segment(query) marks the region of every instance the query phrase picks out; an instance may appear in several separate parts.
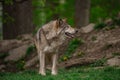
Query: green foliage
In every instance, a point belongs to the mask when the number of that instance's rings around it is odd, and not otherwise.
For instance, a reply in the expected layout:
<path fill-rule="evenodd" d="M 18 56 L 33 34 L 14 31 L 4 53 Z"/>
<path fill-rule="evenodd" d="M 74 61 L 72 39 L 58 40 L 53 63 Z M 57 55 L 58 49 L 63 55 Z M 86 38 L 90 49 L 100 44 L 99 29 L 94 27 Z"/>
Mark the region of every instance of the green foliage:
<path fill-rule="evenodd" d="M 26 55 L 28 55 L 34 51 L 35 50 L 35 46 L 33 45 L 32 45 L 28 47 L 26 53 Z"/>
<path fill-rule="evenodd" d="M 2 72 L 0 74 L 0 80 L 120 80 L 120 73 L 119 75 L 120 71 L 120 68 L 114 67 L 106 67 L 102 69 L 87 68 L 83 68 L 79 67 L 81 68 L 72 68 L 68 70 L 63 69 L 59 70 L 58 75 L 54 76 L 50 74 L 50 71 L 47 71 L 47 75 L 46 76 L 42 76 L 39 74 L 38 73 L 38 72 L 32 70 L 20 72 L 14 73 L 6 72 L 8 73 Z"/>
<path fill-rule="evenodd" d="M 42 19 L 40 18 L 43 18 L 41 14 L 42 14 L 43 11 L 44 13 L 45 5 L 46 0 L 32 0 L 32 4 L 34 8 L 33 11 L 33 21 L 36 26 L 39 27 L 44 24 L 41 24 L 46 22 L 42 22 Z"/>
<path fill-rule="evenodd" d="M 19 60 L 15 62 L 16 64 L 17 69 L 20 70 L 24 70 L 25 61 L 22 59 Z"/>
<path fill-rule="evenodd" d="M 95 29 L 97 30 L 102 29 L 106 27 L 106 24 L 104 23 L 99 23 L 95 25 L 94 28 Z"/>
<path fill-rule="evenodd" d="M 120 26 L 120 19 L 118 18 L 113 17 L 113 19 L 112 17 L 113 22 L 114 27 L 116 25 Z"/>
<path fill-rule="evenodd" d="M 48 0 L 44 1 L 46 0 L 33 0 L 34 11 L 33 13 L 34 17 L 33 15 L 33 20 L 36 26 L 37 26 L 36 31 L 41 25 L 45 24 L 45 23 L 50 21 L 59 17 L 62 18 L 67 18 L 69 24 L 73 26 L 74 26 L 74 21 L 75 9 L 74 4 L 75 6 L 75 0 L 71 0 L 67 1 L 63 4 L 60 4 L 59 1 L 61 0 L 51 0 L 53 1 Z M 98 23 L 96 26 L 100 29 L 104 27 L 105 26 L 104 23 L 100 23 L 100 21 L 102 21 L 106 19 L 107 18 L 112 18 L 117 15 L 120 9 L 120 4 L 119 6 L 120 1 L 119 0 L 113 1 L 115 0 L 92 0 L 91 2 L 90 17 L 90 22 L 93 22 Z M 45 13 L 45 17 L 43 18 L 45 18 L 42 22 L 42 18 L 41 13 L 43 12 Z M 120 25 L 120 21 L 118 19 L 117 24 L 119 23 Z M 98 25 L 102 25 L 100 28 L 100 26 L 98 27 Z M 111 26 L 110 28 L 112 28 Z"/>
<path fill-rule="evenodd" d="M 13 5 L 13 0 L 4 0 L 4 3 L 7 5 Z"/>
<path fill-rule="evenodd" d="M 115 0 L 117 1 L 111 0 L 92 0 L 91 3 L 90 17 L 90 22 L 100 22 L 98 20 L 99 18 L 104 20 L 105 19 L 109 17 L 111 17 L 111 18 L 117 15 L 120 10 L 120 4 L 119 6 L 120 0 Z"/>
<path fill-rule="evenodd" d="M 98 6 L 95 6 L 91 8 L 90 13 L 91 14 L 90 17 L 90 21 L 93 22 L 99 22 L 100 19 L 103 19 L 107 17 L 106 10 L 105 11 L 102 7 Z"/>
<path fill-rule="evenodd" d="M 115 68 L 117 68 L 117 67 L 113 67 L 109 66 L 103 69 L 105 73 L 106 72 L 109 72 L 114 71 Z"/>
<path fill-rule="evenodd" d="M 13 23 L 15 21 L 13 17 L 11 17 L 8 13 L 4 13 L 5 18 L 2 18 L 4 24 L 5 23 Z"/>
<path fill-rule="evenodd" d="M 2 57 L 2 59 L 6 57 L 7 55 L 8 57 L 8 53 L 0 53 L 0 60 Z"/>
<path fill-rule="evenodd" d="M 85 53 L 81 51 L 78 53 L 79 58 L 80 57 L 82 57 Z"/>
<path fill-rule="evenodd" d="M 106 59 L 104 58 L 101 59 L 96 61 L 92 64 L 90 64 L 90 66 L 95 67 L 100 66 L 104 66 L 104 65 L 106 61 Z"/>
<path fill-rule="evenodd" d="M 60 0 L 51 0 L 53 1 L 45 0 L 33 0 L 32 3 L 34 8 L 33 13 L 33 21 L 36 26 L 37 26 L 36 30 L 40 27 L 47 22 L 48 22 L 59 17 L 60 18 L 67 18 L 70 25 L 73 25 L 74 23 L 74 15 L 73 17 L 74 13 L 73 15 L 74 11 L 74 7 L 69 7 L 74 5 L 74 0 L 67 1 L 65 4 L 61 4 L 60 6 L 59 1 Z M 45 15 L 42 15 L 43 12 Z"/>
<path fill-rule="evenodd" d="M 73 26 L 74 24 L 75 6 L 74 8 L 75 2 L 75 0 L 69 0 L 64 3 L 65 4 L 59 4 L 60 0 L 32 0 L 33 10 L 33 21 L 36 27 L 36 30 L 40 27 L 47 22 L 52 20 L 58 17 L 62 18 L 66 18 L 68 19 L 68 23 Z M 113 18 L 116 14 L 117 15 L 120 9 L 120 4 L 119 6 L 120 1 L 118 0 L 92 0 L 91 2 L 90 17 L 90 22 L 99 22 L 99 19 L 103 20 L 109 17 Z M 8 18 L 2 21 L 5 22 L 13 22 L 14 20 L 13 18 L 7 15 L 6 15 Z M 12 5 L 14 0 L 5 0 L 3 1 L 7 4 L 11 4 Z M 115 22 L 118 24 L 120 24 L 120 21 Z M 45 15 L 42 15 L 44 11 Z"/>
<path fill-rule="evenodd" d="M 72 53 L 74 53 L 77 48 L 85 42 L 81 39 L 76 39 L 78 38 L 74 39 L 69 43 L 69 44 L 67 49 L 65 53 L 61 59 L 63 61 L 69 59 L 71 57 Z"/>
<path fill-rule="evenodd" d="M 32 3 L 33 6 L 36 7 L 44 7 L 45 5 L 46 0 L 35 0 L 37 1 L 33 0 Z"/>
<path fill-rule="evenodd" d="M 106 26 L 104 29 L 108 31 L 109 30 L 114 29 L 118 26 Z"/>
<path fill-rule="evenodd" d="M 120 26 L 120 19 L 116 17 L 113 17 L 111 22 L 110 23 L 110 24 L 105 23 L 104 21 L 100 22 L 97 23 L 94 27 L 94 29 L 98 30 L 103 29 L 108 30 L 115 29 L 115 28 Z"/>
<path fill-rule="evenodd" d="M 25 60 L 24 62 L 24 57 L 21 58 L 21 59 L 15 62 L 16 64 L 17 69 L 20 70 L 24 70 Z M 26 51 L 26 55 L 30 55 L 35 49 L 35 46 L 31 45 L 31 47 L 30 45 Z"/>
<path fill-rule="evenodd" d="M 115 56 L 120 56 L 120 52 L 113 52 L 112 55 Z"/>

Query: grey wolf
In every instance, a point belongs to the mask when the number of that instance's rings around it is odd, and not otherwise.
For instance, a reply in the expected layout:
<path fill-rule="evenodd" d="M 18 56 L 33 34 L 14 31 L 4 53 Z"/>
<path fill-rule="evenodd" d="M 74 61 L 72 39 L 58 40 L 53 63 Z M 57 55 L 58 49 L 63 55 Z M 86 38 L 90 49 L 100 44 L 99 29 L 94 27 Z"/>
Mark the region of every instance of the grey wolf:
<path fill-rule="evenodd" d="M 46 54 L 51 55 L 52 53 L 52 70 L 51 74 L 54 75 L 58 74 L 57 73 L 58 55 L 59 47 L 65 42 L 66 38 L 73 38 L 74 36 L 78 31 L 70 26 L 66 21 L 66 19 L 58 19 L 53 21 L 52 21 L 44 25 L 40 28 L 39 29 L 36 34 L 35 37 L 35 43 L 37 50 L 40 64 L 39 73 L 42 75 L 46 75 L 45 70 L 45 56 Z"/>

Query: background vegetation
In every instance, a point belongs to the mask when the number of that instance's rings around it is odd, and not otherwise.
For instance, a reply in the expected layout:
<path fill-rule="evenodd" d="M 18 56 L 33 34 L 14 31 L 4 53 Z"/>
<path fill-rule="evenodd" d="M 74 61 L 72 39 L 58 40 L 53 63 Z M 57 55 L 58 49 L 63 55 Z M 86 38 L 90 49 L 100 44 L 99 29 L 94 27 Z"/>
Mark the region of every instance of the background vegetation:
<path fill-rule="evenodd" d="M 59 4 L 59 0 L 54 0 L 50 1 L 40 0 L 42 1 L 38 3 L 39 0 L 33 0 L 33 5 L 37 7 L 36 8 L 34 11 L 34 17 L 35 15 L 34 21 L 36 25 L 41 25 L 40 21 L 41 22 L 40 20 L 39 20 L 41 16 L 38 16 L 41 12 L 42 9 L 44 9 L 46 14 L 46 21 L 42 22 L 45 23 L 53 19 L 54 17 L 52 16 L 56 15 L 60 17 L 61 18 L 65 18 L 65 17 L 67 18 L 69 23 L 73 26 L 74 26 L 75 9 L 74 4 L 75 6 L 75 0 L 71 0 L 67 1 L 63 4 L 61 5 Z M 105 1 L 99 0 L 91 0 L 90 16 L 90 22 L 98 23 L 100 21 L 104 20 L 108 18 L 113 18 L 117 15 L 120 10 L 120 4 L 119 6 L 120 0 L 115 0 L 117 1 L 111 0 L 103 0 Z M 63 7 L 64 9 L 61 11 L 60 11 Z M 39 5 L 40 4 L 42 5 Z"/>

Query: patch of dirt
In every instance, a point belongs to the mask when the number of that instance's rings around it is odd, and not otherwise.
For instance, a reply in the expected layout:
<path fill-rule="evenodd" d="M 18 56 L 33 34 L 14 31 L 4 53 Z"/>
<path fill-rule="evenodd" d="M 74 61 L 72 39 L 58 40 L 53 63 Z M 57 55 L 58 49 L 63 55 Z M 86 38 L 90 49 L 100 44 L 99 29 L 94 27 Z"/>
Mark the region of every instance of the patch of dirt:
<path fill-rule="evenodd" d="M 99 59 L 103 57 L 106 57 L 107 54 L 111 54 L 116 52 L 120 52 L 120 28 L 115 28 L 117 29 L 108 30 L 110 31 L 104 30 L 95 30 L 89 33 L 85 34 L 83 33 L 79 34 L 79 38 L 82 38 L 84 40 L 84 44 L 78 47 L 78 48 L 74 54 L 73 53 L 74 58 L 76 56 L 78 56 L 79 52 L 83 52 L 86 54 L 82 57 L 91 57 L 95 58 L 94 57 Z"/>

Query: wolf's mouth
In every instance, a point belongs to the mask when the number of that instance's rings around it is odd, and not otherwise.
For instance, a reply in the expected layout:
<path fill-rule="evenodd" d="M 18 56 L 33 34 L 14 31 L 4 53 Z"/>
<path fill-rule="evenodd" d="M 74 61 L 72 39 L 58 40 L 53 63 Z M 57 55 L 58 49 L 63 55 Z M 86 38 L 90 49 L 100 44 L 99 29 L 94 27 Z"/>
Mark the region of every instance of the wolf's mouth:
<path fill-rule="evenodd" d="M 69 38 L 74 38 L 74 34 L 73 34 L 66 32 L 65 35 Z"/>

